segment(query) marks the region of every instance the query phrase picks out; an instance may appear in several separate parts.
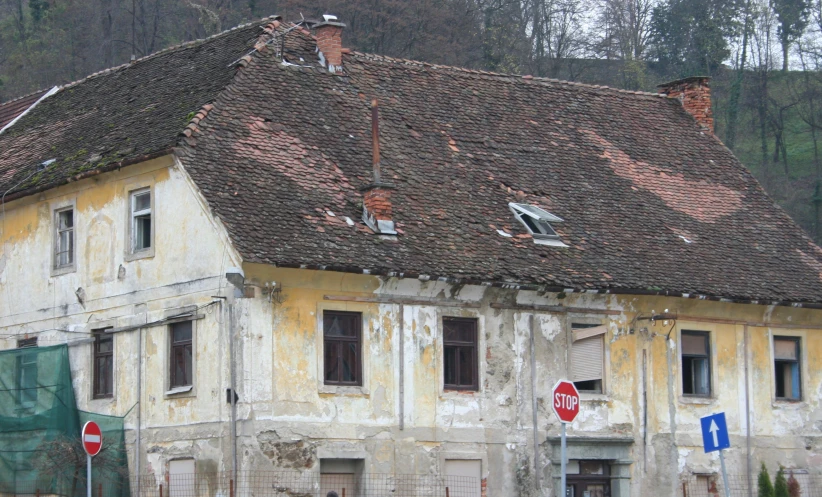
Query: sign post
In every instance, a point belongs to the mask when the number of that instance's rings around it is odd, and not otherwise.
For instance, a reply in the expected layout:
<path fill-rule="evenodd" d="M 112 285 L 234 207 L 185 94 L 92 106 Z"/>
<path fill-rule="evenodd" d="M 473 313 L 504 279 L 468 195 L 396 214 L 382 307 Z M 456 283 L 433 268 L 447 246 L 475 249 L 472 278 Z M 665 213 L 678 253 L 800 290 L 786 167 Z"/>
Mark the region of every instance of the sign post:
<path fill-rule="evenodd" d="M 723 450 L 730 447 L 729 436 L 724 412 L 722 412 L 706 416 L 700 419 L 702 432 L 704 451 L 707 453 L 719 451 L 720 460 L 724 486 L 724 492 L 726 497 L 730 497 L 730 492 L 724 458 Z"/>
<path fill-rule="evenodd" d="M 93 421 L 87 421 L 82 429 L 81 436 L 82 445 L 87 455 L 87 497 L 92 497 L 92 457 L 98 454 L 102 447 L 102 433 L 98 424 Z"/>
<path fill-rule="evenodd" d="M 565 380 L 559 380 L 552 390 L 552 403 L 553 409 L 561 422 L 561 485 L 560 496 L 563 497 L 567 494 L 566 477 L 567 454 L 566 453 L 566 424 L 572 422 L 579 412 L 579 394 L 574 384 Z"/>

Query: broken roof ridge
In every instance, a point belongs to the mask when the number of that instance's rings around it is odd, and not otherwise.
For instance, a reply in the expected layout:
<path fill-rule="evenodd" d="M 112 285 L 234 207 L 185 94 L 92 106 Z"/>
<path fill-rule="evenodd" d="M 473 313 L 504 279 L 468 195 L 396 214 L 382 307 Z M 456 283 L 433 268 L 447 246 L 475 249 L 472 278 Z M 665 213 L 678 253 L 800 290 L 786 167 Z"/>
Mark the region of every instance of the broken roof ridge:
<path fill-rule="evenodd" d="M 380 61 L 411 66 L 417 66 L 421 68 L 442 69 L 470 75 L 495 77 L 505 81 L 515 82 L 524 81 L 531 81 L 579 87 L 597 90 L 604 90 L 623 94 L 659 98 L 667 98 L 665 95 L 651 92 L 628 90 L 602 85 L 597 85 L 553 78 L 541 77 L 511 73 L 504 73 L 472 69 L 457 66 L 438 64 L 411 59 L 401 58 L 352 50 L 343 54 L 375 61 Z"/>
<path fill-rule="evenodd" d="M 199 45 L 217 38 L 225 36 L 231 33 L 257 25 L 262 25 L 263 22 L 270 20 L 275 20 L 280 16 L 269 16 L 253 21 L 241 24 L 206 37 L 188 41 L 167 47 L 129 62 L 114 66 L 109 67 L 93 73 L 89 74 L 82 78 L 59 86 L 59 90 L 67 89 L 78 85 L 87 81 L 134 65 L 179 50 L 188 48 Z"/>

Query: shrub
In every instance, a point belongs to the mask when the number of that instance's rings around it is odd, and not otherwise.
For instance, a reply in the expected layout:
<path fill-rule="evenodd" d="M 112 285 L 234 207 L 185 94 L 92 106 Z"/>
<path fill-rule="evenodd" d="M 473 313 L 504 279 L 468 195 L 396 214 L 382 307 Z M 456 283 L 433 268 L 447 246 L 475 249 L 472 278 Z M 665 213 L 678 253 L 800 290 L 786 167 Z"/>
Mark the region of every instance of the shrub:
<path fill-rule="evenodd" d="M 758 497 L 774 497 L 774 488 L 771 483 L 771 481 L 766 467 L 763 461 L 761 468 L 758 478 Z"/>
<path fill-rule="evenodd" d="M 789 495 L 787 481 L 785 477 L 783 468 L 781 466 L 777 473 L 774 485 L 774 497 L 790 497 Z"/>
<path fill-rule="evenodd" d="M 787 480 L 788 492 L 790 497 L 801 497 L 801 491 L 800 486 L 798 480 L 794 476 L 792 472 Z"/>

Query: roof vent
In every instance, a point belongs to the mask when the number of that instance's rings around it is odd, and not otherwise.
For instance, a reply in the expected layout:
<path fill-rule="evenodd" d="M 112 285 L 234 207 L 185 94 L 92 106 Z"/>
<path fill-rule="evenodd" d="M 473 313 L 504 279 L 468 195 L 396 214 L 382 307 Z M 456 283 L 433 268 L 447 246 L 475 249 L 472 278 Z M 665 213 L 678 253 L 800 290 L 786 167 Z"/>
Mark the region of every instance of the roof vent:
<path fill-rule="evenodd" d="M 545 245 L 564 247 L 568 247 L 561 241 L 559 236 L 552 227 L 550 223 L 562 222 L 564 220 L 536 206 L 526 204 L 508 203 L 509 208 L 514 214 L 518 221 L 524 225 L 534 239 L 535 243 Z"/>

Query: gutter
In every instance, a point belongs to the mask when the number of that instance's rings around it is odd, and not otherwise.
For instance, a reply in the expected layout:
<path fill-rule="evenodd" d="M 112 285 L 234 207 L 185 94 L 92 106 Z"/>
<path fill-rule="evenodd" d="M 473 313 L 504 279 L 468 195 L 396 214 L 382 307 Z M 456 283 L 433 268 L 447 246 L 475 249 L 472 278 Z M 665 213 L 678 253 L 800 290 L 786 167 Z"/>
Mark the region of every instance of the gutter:
<path fill-rule="evenodd" d="M 33 109 L 42 101 L 46 98 L 56 93 L 60 89 L 56 86 L 54 86 L 46 93 L 6 125 L 0 129 L 0 134 L 12 126 L 19 120 L 27 114 Z"/>

